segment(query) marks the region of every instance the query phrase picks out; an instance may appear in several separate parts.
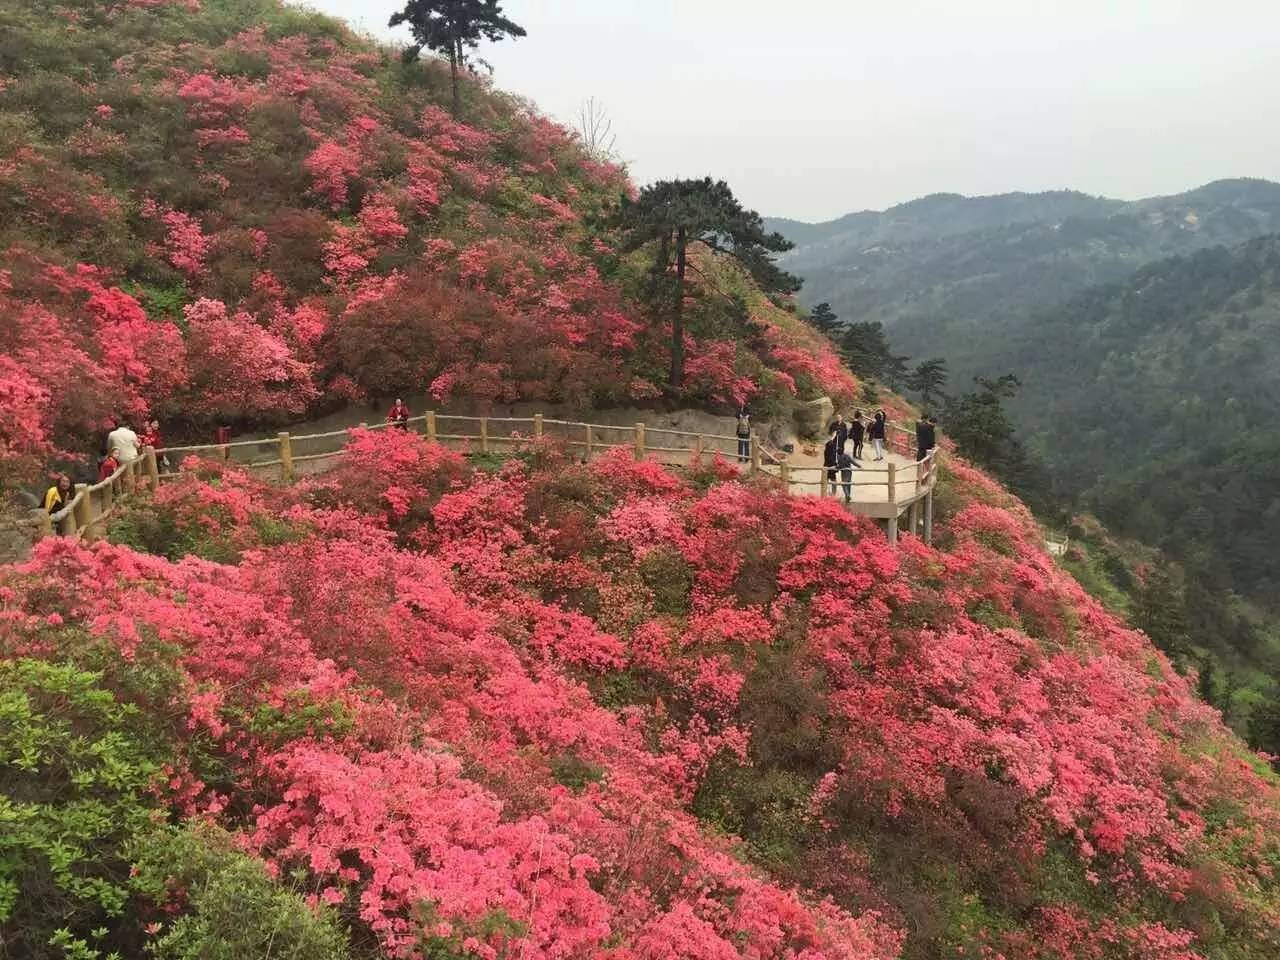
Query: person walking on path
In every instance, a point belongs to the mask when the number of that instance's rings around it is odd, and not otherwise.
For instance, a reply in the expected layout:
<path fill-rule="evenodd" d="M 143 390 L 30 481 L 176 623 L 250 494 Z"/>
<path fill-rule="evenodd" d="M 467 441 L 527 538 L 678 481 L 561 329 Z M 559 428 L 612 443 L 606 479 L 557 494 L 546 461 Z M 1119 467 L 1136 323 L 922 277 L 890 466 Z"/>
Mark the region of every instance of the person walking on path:
<path fill-rule="evenodd" d="M 849 438 L 852 444 L 851 456 L 856 461 L 861 459 L 863 455 L 863 445 L 866 432 L 866 425 L 861 410 L 857 410 L 849 427 Z"/>
<path fill-rule="evenodd" d="M 62 509 L 69 503 L 72 490 L 71 480 L 64 474 L 60 474 L 46 492 L 43 503 L 45 511 L 49 514 L 55 513 Z"/>
<path fill-rule="evenodd" d="M 884 410 L 880 409 L 875 414 L 874 419 L 870 426 L 868 434 L 875 452 L 874 461 L 884 461 L 884 449 L 887 432 L 887 419 Z"/>
<path fill-rule="evenodd" d="M 917 421 L 916 432 L 916 462 L 923 461 L 936 446 L 936 422 L 931 415 L 926 414 L 921 421 Z"/>
<path fill-rule="evenodd" d="M 823 464 L 825 471 L 825 479 L 822 493 L 826 494 L 829 486 L 830 494 L 834 496 L 836 492 L 837 474 L 840 464 L 841 452 L 838 441 L 838 434 L 833 427 L 825 444 L 823 453 L 824 457 Z"/>
<path fill-rule="evenodd" d="M 738 459 L 740 463 L 746 463 L 750 461 L 751 453 L 751 431 L 750 416 L 745 408 L 741 408 L 737 416 L 736 433 L 738 448 Z"/>
<path fill-rule="evenodd" d="M 139 454 L 140 444 L 138 435 L 123 422 L 116 421 L 116 427 L 108 434 L 106 446 L 108 450 L 116 453 L 120 463 L 128 463 L 136 460 Z"/>
<path fill-rule="evenodd" d="M 408 430 L 408 421 L 410 414 L 409 409 L 400 397 L 396 399 L 390 410 L 387 419 L 388 424 L 403 430 Z"/>

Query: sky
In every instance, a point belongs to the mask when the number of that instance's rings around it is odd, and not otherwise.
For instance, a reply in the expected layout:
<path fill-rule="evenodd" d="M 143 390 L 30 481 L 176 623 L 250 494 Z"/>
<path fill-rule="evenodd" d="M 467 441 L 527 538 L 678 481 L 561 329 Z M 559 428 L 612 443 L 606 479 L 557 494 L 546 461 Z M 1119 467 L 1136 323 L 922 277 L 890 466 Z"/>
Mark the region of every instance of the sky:
<path fill-rule="evenodd" d="M 1222 177 L 1249 176 L 1280 180 L 1280 60 L 1273 45 L 1280 32 L 1279 0 L 701 0 L 504 0 L 504 13 L 527 30 L 527 38 L 483 45 L 477 53 L 494 67 L 497 86 L 533 100 L 544 113 L 572 125 L 588 97 L 602 103 L 612 121 L 618 152 L 637 182 L 709 175 L 728 181 L 741 201 L 767 215 L 824 221 L 860 209 L 880 209 L 937 191 L 979 194 L 1068 188 L 1125 199 L 1179 192 Z M 389 31 L 386 21 L 405 0 L 307 0 L 304 5 L 340 16 L 365 33 L 408 42 L 407 30 Z"/>

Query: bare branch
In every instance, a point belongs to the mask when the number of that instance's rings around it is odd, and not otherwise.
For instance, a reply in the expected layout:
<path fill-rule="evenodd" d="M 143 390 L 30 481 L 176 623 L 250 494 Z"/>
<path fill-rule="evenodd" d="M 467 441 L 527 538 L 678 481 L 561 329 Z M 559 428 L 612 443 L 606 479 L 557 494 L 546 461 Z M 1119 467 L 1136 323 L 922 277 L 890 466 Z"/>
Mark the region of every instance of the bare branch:
<path fill-rule="evenodd" d="M 579 112 L 578 131 L 585 149 L 592 158 L 601 162 L 611 162 L 616 160 L 615 144 L 616 136 L 612 131 L 612 124 L 605 107 L 591 96 L 582 105 Z"/>

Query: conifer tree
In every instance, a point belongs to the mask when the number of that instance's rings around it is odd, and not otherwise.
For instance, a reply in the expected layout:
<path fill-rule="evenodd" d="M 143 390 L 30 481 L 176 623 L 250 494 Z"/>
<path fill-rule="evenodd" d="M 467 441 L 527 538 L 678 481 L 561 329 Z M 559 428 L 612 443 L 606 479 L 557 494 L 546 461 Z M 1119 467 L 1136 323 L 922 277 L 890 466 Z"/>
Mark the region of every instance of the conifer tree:
<path fill-rule="evenodd" d="M 446 57 L 450 62 L 452 101 L 451 112 L 456 120 L 460 115 L 461 105 L 458 78 L 459 66 L 466 66 L 466 52 L 477 48 L 481 39 L 496 42 L 508 37 L 525 37 L 526 30 L 502 15 L 501 0 L 407 0 L 405 7 L 390 18 L 389 26 L 394 27 L 407 22 L 416 43 L 405 50 L 405 61 L 416 60 L 424 47 Z"/>
<path fill-rule="evenodd" d="M 809 313 L 808 322 L 820 332 L 827 336 L 832 337 L 842 328 L 840 321 L 827 302 L 823 302 L 814 306 Z"/>
<path fill-rule="evenodd" d="M 789 250 L 793 245 L 777 233 L 766 233 L 759 213 L 744 208 L 724 181 L 714 181 L 709 177 L 698 180 L 659 181 L 644 188 L 635 201 L 624 195 L 614 223 L 625 233 L 624 250 L 636 250 L 651 243 L 656 246 L 651 293 L 659 303 L 669 299 L 672 342 L 669 386 L 676 391 L 682 386 L 684 370 L 684 331 L 683 318 L 689 245 L 696 242 L 735 258 L 768 294 L 789 294 L 799 289 L 799 280 L 777 267 L 770 254 Z"/>
<path fill-rule="evenodd" d="M 940 358 L 933 358 L 922 362 L 917 366 L 908 379 L 908 386 L 920 394 L 922 403 L 926 409 L 939 394 L 948 377 L 945 360 Z"/>

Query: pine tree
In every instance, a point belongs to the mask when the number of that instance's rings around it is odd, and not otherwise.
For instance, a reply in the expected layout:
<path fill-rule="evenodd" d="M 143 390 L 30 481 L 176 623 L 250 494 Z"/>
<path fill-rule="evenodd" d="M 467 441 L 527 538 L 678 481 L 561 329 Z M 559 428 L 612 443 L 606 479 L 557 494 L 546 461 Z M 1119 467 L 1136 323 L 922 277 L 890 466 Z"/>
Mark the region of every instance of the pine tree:
<path fill-rule="evenodd" d="M 405 61 L 416 60 L 424 47 L 446 57 L 450 63 L 452 100 L 451 112 L 455 119 L 460 116 L 461 108 L 458 68 L 467 66 L 466 52 L 477 48 L 481 39 L 496 42 L 508 37 L 525 37 L 527 31 L 503 15 L 500 0 L 407 0 L 405 7 L 390 18 L 389 26 L 394 27 L 407 22 L 416 43 L 405 50 Z"/>
<path fill-rule="evenodd" d="M 933 358 L 919 363 L 908 379 L 908 386 L 920 394 L 923 407 L 928 408 L 935 397 L 941 393 L 941 388 L 947 381 L 948 377 L 945 360 L 940 358 Z"/>
<path fill-rule="evenodd" d="M 864 379 L 884 379 L 891 359 L 891 351 L 881 322 L 865 321 L 846 325 L 840 336 L 839 345 L 846 363 L 855 374 Z"/>
<path fill-rule="evenodd" d="M 837 316 L 832 310 L 829 303 L 824 302 L 816 305 L 810 310 L 808 321 L 814 328 L 828 337 L 832 337 L 841 329 L 842 325 Z"/>
<path fill-rule="evenodd" d="M 650 293 L 659 304 L 669 300 L 672 342 L 669 386 L 676 391 L 682 386 L 684 367 L 684 331 L 683 318 L 689 245 L 696 242 L 735 258 L 747 270 L 766 293 L 792 293 L 799 289 L 799 280 L 777 267 L 770 254 L 787 250 L 793 246 L 778 233 L 766 233 L 759 213 L 743 208 L 725 182 L 708 179 L 663 181 L 646 186 L 635 201 L 624 195 L 614 223 L 625 233 L 624 250 L 636 250 L 649 244 L 656 245 Z"/>

